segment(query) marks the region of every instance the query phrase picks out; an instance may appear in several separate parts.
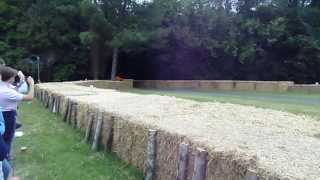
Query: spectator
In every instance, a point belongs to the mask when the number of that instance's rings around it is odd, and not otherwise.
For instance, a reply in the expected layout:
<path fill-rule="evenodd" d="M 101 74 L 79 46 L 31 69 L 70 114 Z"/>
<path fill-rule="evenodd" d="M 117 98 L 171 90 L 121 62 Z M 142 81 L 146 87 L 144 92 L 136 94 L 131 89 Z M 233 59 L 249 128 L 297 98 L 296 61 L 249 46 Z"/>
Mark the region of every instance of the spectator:
<path fill-rule="evenodd" d="M 0 111 L 0 167 L 2 167 L 2 171 L 0 171 L 0 180 L 7 180 L 9 176 L 11 167 L 9 163 L 8 164 L 6 157 L 7 159 L 9 149 L 8 145 L 4 142 L 3 135 L 5 131 L 5 124 L 4 119 L 2 113 L 2 111 Z"/>
<path fill-rule="evenodd" d="M 13 140 L 15 129 L 17 109 L 18 103 L 22 101 L 29 101 L 33 99 L 34 95 L 34 82 L 33 78 L 29 77 L 28 76 L 27 82 L 29 83 L 30 87 L 28 94 L 26 95 L 21 94 L 13 89 L 12 90 L 12 85 L 11 85 L 14 81 L 16 75 L 17 77 L 18 71 L 9 67 L 2 67 L 0 71 L 1 72 L 2 82 L 0 82 L 0 105 L 3 109 L 3 114 L 5 122 L 6 130 L 4 135 L 4 139 L 5 141 L 9 146 L 9 152 L 10 152 L 12 140 Z"/>

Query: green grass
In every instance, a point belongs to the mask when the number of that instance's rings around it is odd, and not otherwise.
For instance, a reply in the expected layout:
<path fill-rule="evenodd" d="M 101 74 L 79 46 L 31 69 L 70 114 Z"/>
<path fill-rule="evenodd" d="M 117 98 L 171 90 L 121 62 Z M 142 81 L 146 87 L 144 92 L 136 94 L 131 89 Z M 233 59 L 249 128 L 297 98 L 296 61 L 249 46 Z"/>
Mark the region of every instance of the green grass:
<path fill-rule="evenodd" d="M 308 115 L 313 117 L 317 120 L 320 120 L 320 94 L 294 93 L 287 92 L 285 93 L 271 93 L 261 92 L 221 91 L 195 91 L 177 90 L 173 91 L 165 90 L 155 90 L 135 89 L 131 89 L 130 92 L 140 94 L 155 94 L 168 96 L 172 96 L 180 98 L 189 99 L 204 102 L 209 102 L 216 101 L 226 103 L 230 103 L 253 106 L 272 109 L 290 112 L 301 115 Z"/>
<path fill-rule="evenodd" d="M 113 154 L 100 152 L 96 153 L 90 152 L 90 145 L 82 142 L 83 134 L 69 126 L 62 121 L 61 117 L 49 112 L 41 106 L 37 100 L 30 104 L 24 103 L 20 108 L 20 119 L 22 119 L 24 136 L 15 139 L 14 146 L 14 166 L 16 167 L 15 174 L 19 176 L 24 180 L 140 180 L 144 177 L 141 172 L 120 160 Z M 28 148 L 26 152 L 21 152 L 20 148 L 24 146 Z"/>

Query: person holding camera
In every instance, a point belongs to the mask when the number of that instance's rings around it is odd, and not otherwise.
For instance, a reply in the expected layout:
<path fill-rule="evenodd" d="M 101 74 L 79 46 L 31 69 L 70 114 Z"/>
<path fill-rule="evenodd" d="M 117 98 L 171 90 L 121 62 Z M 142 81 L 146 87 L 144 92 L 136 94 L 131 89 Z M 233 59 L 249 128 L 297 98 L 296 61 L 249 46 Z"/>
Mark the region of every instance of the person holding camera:
<path fill-rule="evenodd" d="M 5 124 L 6 130 L 4 135 L 4 139 L 8 144 L 10 150 L 11 145 L 14 135 L 16 124 L 17 107 L 20 102 L 23 101 L 31 101 L 34 97 L 34 81 L 32 77 L 27 77 L 27 81 L 29 85 L 29 90 L 28 94 L 25 95 L 18 92 L 12 88 L 12 83 L 14 82 L 15 78 L 18 74 L 18 71 L 12 68 L 6 66 L 1 68 L 1 74 L 2 82 L 0 82 L 0 107 L 2 107 L 3 111 L 3 115 L 5 120 Z"/>
<path fill-rule="evenodd" d="M 3 136 L 3 142 L 7 145 L 8 149 L 8 154 L 7 159 L 10 160 L 10 155 L 11 147 L 16 127 L 17 105 L 22 101 L 31 101 L 34 97 L 34 81 L 32 77 L 27 77 L 27 82 L 29 85 L 29 90 L 27 94 L 22 94 L 15 90 L 12 85 L 14 82 L 16 76 L 18 76 L 18 71 L 12 68 L 5 66 L 0 66 L 1 81 L 0 84 L 0 106 L 2 109 L 2 113 L 4 120 L 5 128 L 5 132 Z M 8 170 L 9 164 L 2 165 L 3 169 L 4 177 Z M 1 146 L 1 138 L 0 141 L 0 151 L 4 149 Z M 4 180 L 8 179 L 5 176 Z M 7 161 L 2 161 L 5 162 Z"/>

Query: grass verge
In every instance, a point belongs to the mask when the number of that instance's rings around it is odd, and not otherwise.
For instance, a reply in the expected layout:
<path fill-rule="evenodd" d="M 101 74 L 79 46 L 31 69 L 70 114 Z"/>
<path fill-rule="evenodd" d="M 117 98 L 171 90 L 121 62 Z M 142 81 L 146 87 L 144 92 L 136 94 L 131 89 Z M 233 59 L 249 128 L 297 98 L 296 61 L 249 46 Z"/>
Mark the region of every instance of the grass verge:
<path fill-rule="evenodd" d="M 82 141 L 83 134 L 64 123 L 60 117 L 44 109 L 38 101 L 33 101 L 35 102 L 22 104 L 19 111 L 21 121 L 23 124 L 22 131 L 24 132 L 24 136 L 15 139 L 14 146 L 14 159 L 15 175 L 19 176 L 24 180 L 142 180 L 143 174 L 135 168 L 121 161 L 115 154 L 98 152 L 94 153 L 90 151 L 90 146 Z M 24 153 L 19 149 L 24 146 L 28 148 Z"/>

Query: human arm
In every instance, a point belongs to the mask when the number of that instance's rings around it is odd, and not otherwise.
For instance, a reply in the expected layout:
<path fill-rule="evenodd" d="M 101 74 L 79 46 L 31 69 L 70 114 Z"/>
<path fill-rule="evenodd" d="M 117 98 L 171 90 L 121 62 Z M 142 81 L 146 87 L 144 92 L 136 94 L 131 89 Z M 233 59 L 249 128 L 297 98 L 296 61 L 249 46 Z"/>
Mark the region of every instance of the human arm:
<path fill-rule="evenodd" d="M 34 81 L 32 77 L 28 77 L 27 80 L 27 81 L 29 85 L 29 90 L 28 94 L 23 96 L 22 100 L 25 101 L 29 101 L 33 100 L 34 96 Z"/>

